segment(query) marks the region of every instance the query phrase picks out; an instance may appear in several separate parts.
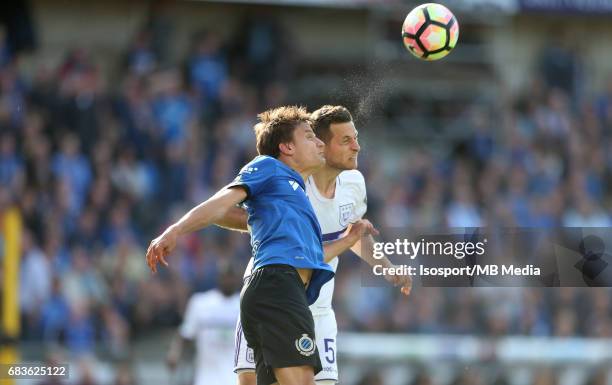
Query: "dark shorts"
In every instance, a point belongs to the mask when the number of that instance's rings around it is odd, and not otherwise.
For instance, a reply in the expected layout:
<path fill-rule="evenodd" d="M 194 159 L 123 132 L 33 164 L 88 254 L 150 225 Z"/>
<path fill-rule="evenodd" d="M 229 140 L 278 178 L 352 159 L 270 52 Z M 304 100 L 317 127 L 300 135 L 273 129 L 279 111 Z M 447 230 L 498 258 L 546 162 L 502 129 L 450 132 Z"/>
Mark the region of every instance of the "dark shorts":
<path fill-rule="evenodd" d="M 249 347 L 253 349 L 256 366 L 257 385 L 268 385 L 277 381 L 272 368 L 304 366 L 312 366 L 316 375 L 322 368 L 315 341 L 314 321 L 308 306 L 305 289 L 298 273 L 294 267 L 287 265 L 268 265 L 255 270 L 243 288 L 241 295 L 240 317 L 245 337 Z"/>

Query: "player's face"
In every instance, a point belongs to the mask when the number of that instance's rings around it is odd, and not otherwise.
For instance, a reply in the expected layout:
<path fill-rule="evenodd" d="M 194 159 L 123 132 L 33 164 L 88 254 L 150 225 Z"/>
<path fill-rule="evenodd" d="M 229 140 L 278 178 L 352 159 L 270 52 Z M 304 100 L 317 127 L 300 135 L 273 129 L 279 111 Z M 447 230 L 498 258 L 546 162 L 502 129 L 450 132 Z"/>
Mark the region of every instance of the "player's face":
<path fill-rule="evenodd" d="M 236 274 L 232 273 L 228 273 L 224 274 L 221 274 L 219 278 L 219 288 L 222 293 L 227 296 L 231 295 L 239 289 L 241 282 L 240 278 Z"/>
<path fill-rule="evenodd" d="M 294 130 L 293 137 L 293 143 L 295 148 L 294 155 L 294 160 L 299 164 L 302 169 L 311 169 L 320 167 L 325 164 L 324 149 L 325 145 L 321 140 L 317 138 L 314 132 L 308 123 L 302 123 Z"/>
<path fill-rule="evenodd" d="M 360 150 L 360 146 L 358 140 L 358 133 L 353 122 L 348 122 L 344 123 L 335 123 L 330 125 L 331 138 L 325 147 L 325 156 L 327 166 L 342 170 L 349 170 L 358 168 L 358 154 Z"/>

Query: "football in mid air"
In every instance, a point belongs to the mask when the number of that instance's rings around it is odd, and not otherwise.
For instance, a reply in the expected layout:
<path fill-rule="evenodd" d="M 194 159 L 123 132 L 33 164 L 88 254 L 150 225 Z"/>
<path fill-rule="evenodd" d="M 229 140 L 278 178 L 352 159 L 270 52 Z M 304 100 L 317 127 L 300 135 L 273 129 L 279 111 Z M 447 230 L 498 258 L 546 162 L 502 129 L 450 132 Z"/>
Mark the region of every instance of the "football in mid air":
<path fill-rule="evenodd" d="M 450 53 L 452 49 L 456 46 L 459 34 L 459 26 L 455 17 L 451 11 L 443 5 L 435 3 L 427 3 L 418 6 L 411 11 L 407 16 L 402 27 L 402 36 L 405 47 L 415 56 L 420 59 L 430 61 L 441 59 Z"/>

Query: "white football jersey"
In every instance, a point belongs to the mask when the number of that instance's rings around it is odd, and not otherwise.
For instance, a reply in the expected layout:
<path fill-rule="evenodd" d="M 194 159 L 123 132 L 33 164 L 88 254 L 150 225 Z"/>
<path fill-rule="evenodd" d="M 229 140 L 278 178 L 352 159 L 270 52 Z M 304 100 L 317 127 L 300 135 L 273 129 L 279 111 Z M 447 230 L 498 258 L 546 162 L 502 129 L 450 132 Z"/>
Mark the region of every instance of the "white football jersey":
<path fill-rule="evenodd" d="M 323 242 L 336 240 L 341 236 L 350 224 L 362 218 L 367 209 L 366 187 L 363 175 L 357 170 L 350 170 L 341 172 L 336 179 L 336 185 L 334 198 L 324 198 L 319 192 L 312 176 L 306 181 L 306 193 L 321 227 Z M 314 315 L 320 315 L 331 311 L 332 299 L 334 288 L 334 278 L 323 286 L 316 302 L 309 307 Z M 245 279 L 251 274 L 253 260 L 251 258 L 244 275 Z M 338 264 L 338 258 L 334 258 L 328 264 L 336 271 Z"/>
<path fill-rule="evenodd" d="M 195 385 L 224 384 L 235 384 L 235 376 L 233 372 L 234 362 L 234 337 L 235 327 L 239 314 L 239 304 L 240 300 L 238 292 L 228 297 L 224 296 L 219 290 L 215 289 L 206 292 L 194 294 L 189 300 L 183 322 L 180 327 L 179 332 L 183 338 L 195 340 L 197 353 L 195 365 Z"/>
<path fill-rule="evenodd" d="M 345 231 L 349 224 L 361 219 L 367 210 L 367 204 L 365 183 L 363 175 L 357 170 L 350 170 L 340 173 L 336 179 L 335 195 L 333 199 L 322 197 L 311 175 L 306 182 L 306 191 L 320 224 L 323 242 L 337 240 Z M 332 310 L 332 299 L 335 279 L 331 279 L 323 286 L 316 302 L 309 307 L 314 315 L 321 315 Z M 336 271 L 339 261 L 336 256 L 328 264 Z"/>

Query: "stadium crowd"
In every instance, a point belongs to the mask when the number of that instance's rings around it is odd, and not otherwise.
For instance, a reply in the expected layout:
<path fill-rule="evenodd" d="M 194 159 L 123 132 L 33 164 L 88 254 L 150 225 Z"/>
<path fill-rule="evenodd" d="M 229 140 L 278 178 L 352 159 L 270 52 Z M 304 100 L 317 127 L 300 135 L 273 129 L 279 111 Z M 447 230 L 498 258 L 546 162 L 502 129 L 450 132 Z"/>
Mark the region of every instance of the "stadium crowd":
<path fill-rule="evenodd" d="M 87 49 L 80 48 L 67 52 L 59 68 L 38 67 L 32 76 L 25 76 L 18 58 L 3 49 L 0 72 L 0 211 L 13 203 L 20 208 L 24 221 L 20 298 L 23 340 L 65 346 L 74 356 L 98 351 L 116 358 L 128 358 L 130 341 L 160 328 L 175 327 L 180 321 L 189 294 L 215 287 L 217 259 L 228 258 L 243 267 L 251 254 L 247 236 L 217 229 L 184 238 L 169 267 L 152 277 L 143 260 L 146 243 L 178 214 L 232 180 L 239 167 L 255 155 L 253 127 L 256 113 L 267 107 L 300 100 L 282 85 L 295 76 L 295 66 L 273 19 L 247 25 L 241 36 L 225 41 L 209 31 L 197 35 L 181 65 L 172 65 L 154 31 L 145 29 L 133 39 L 116 74 L 105 76 Z M 469 115 L 472 133 L 453 145 L 455 150 L 449 158 L 418 148 L 407 150 L 392 179 L 380 170 L 380 159 L 366 152 L 359 161 L 369 189 L 369 218 L 380 227 L 477 226 L 492 225 L 529 227 L 584 226 L 609 227 L 612 221 L 609 213 L 611 168 L 612 88 L 594 98 L 579 98 L 570 90 L 557 87 L 554 81 L 534 72 L 534 83 L 527 96 L 499 101 L 493 108 L 474 104 Z M 612 302 L 609 289 L 564 288 L 560 289 L 492 288 L 463 289 L 415 288 L 408 300 L 389 288 L 361 288 L 360 270 L 355 257 L 342 256 L 334 306 L 341 331 L 465 334 L 488 336 L 510 335 L 612 337 Z M 553 372 L 543 371 L 532 384 L 557 384 Z M 425 373 L 415 378 L 414 385 L 432 384 Z M 473 379 L 458 377 L 452 384 L 478 384 Z M 362 384 L 382 384 L 374 372 Z"/>

